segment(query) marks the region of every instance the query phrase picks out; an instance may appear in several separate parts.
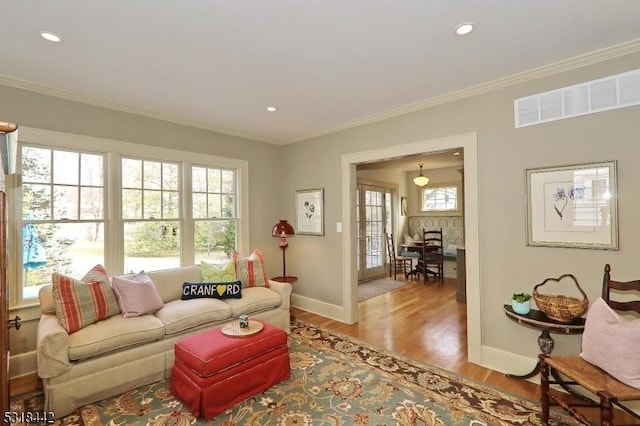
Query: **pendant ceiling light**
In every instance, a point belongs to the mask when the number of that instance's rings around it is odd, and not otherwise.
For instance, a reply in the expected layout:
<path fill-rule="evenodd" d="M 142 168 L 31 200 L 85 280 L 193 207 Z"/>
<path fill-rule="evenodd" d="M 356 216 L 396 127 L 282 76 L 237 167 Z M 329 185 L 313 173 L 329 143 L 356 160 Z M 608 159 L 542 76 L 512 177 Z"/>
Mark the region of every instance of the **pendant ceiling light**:
<path fill-rule="evenodd" d="M 415 177 L 413 180 L 416 185 L 422 187 L 428 184 L 429 180 L 429 178 L 425 177 L 422 172 L 423 164 L 419 164 L 420 169 L 420 173 L 419 176 Z"/>

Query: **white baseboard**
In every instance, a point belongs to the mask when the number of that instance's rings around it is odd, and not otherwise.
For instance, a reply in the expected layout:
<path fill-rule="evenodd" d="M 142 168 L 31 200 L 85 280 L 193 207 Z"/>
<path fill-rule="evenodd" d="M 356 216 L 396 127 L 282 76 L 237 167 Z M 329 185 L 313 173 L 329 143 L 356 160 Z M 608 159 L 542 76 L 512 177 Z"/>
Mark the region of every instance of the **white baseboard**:
<path fill-rule="evenodd" d="M 516 354 L 492 347 L 483 345 L 482 348 L 482 366 L 487 368 L 507 374 L 514 374 L 523 375 L 528 373 L 533 370 L 538 361 L 536 353 L 536 358 Z M 527 380 L 534 383 L 539 384 L 539 375 L 536 375 Z"/>
<path fill-rule="evenodd" d="M 343 321 L 344 315 L 344 308 L 340 306 L 327 303 L 303 296 L 292 294 L 291 297 L 291 305 L 297 308 L 319 315 L 338 321 Z"/>
<path fill-rule="evenodd" d="M 9 359 L 9 373 L 10 379 L 26 375 L 31 374 L 37 373 L 37 356 L 36 351 L 27 352 L 15 355 L 11 355 Z"/>

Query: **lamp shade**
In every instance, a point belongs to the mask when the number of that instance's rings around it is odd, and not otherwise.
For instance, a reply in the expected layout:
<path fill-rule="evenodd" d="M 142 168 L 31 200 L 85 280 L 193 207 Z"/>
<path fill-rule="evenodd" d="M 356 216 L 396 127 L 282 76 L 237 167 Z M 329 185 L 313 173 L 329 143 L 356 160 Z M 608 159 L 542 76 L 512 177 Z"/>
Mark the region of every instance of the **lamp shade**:
<path fill-rule="evenodd" d="M 272 232 L 272 236 L 277 237 L 287 236 L 291 236 L 295 235 L 294 228 L 289 224 L 287 220 L 279 220 L 279 222 L 273 227 Z"/>
<path fill-rule="evenodd" d="M 427 185 L 430 179 L 422 175 L 419 176 L 414 178 L 413 180 L 416 185 L 421 187 Z"/>

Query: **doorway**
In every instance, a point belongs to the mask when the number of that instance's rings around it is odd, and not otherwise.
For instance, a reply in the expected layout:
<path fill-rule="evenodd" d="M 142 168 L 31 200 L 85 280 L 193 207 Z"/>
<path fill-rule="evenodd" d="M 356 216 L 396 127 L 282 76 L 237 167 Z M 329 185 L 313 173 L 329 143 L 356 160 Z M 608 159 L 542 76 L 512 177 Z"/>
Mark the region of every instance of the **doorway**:
<path fill-rule="evenodd" d="M 477 177 L 478 173 L 477 134 L 473 133 L 445 137 L 350 154 L 342 155 L 342 202 L 343 234 L 342 238 L 343 268 L 343 304 L 342 321 L 351 324 L 358 322 L 356 250 L 355 246 L 356 236 L 355 217 L 356 165 L 363 162 L 380 161 L 390 158 L 461 148 L 465 151 L 464 162 L 465 213 L 464 211 L 466 257 L 468 360 L 473 363 L 482 365 L 482 355 L 479 271 L 479 259 L 478 188 Z"/>
<path fill-rule="evenodd" d="M 393 215 L 391 198 L 392 194 L 390 190 L 383 187 L 358 182 L 356 193 L 356 227 L 357 231 L 356 253 L 358 276 L 358 282 L 365 281 L 385 275 L 386 271 L 385 232 L 392 232 L 392 219 Z"/>

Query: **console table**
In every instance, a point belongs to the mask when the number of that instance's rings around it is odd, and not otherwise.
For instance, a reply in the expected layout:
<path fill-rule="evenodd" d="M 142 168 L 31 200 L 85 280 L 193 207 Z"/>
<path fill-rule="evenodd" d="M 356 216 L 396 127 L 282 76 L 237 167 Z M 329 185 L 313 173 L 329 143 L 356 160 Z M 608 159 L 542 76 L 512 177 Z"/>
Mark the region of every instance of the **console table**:
<path fill-rule="evenodd" d="M 527 315 L 521 315 L 514 312 L 511 305 L 505 304 L 504 309 L 505 314 L 511 319 L 522 325 L 542 331 L 538 339 L 538 344 L 541 352 L 547 355 L 552 352 L 554 345 L 554 341 L 549 333 L 566 334 L 581 334 L 584 330 L 585 318 L 581 317 L 575 319 L 569 323 L 563 323 L 548 318 L 545 314 L 538 310 L 532 309 Z M 528 373 L 523 375 L 507 374 L 508 377 L 527 379 L 539 373 L 540 369 L 540 361 L 538 361 L 533 370 Z"/>

